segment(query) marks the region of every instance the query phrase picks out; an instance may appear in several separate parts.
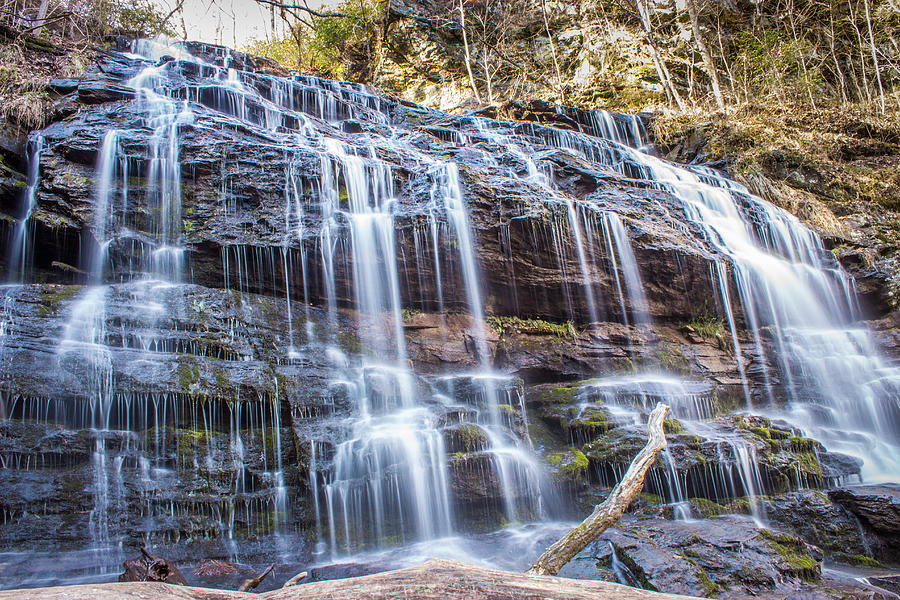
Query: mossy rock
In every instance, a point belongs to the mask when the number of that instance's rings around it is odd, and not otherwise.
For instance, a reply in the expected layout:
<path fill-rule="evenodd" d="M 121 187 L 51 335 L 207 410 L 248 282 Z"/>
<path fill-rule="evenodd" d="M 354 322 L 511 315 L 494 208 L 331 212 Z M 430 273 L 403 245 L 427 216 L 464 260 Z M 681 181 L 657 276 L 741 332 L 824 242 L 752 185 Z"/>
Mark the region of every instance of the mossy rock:
<path fill-rule="evenodd" d="M 574 387 L 559 386 L 546 388 L 541 389 L 538 394 L 538 398 L 541 403 L 557 405 L 569 405 L 576 402 L 578 389 Z"/>
<path fill-rule="evenodd" d="M 705 498 L 694 497 L 696 498 L 690 498 L 689 501 L 692 507 L 698 514 L 704 518 L 710 518 L 731 512 L 728 507 Z"/>
<path fill-rule="evenodd" d="M 602 436 L 583 446 L 582 450 L 593 464 L 602 465 L 625 465 L 629 464 L 646 443 L 646 439 L 639 436 L 637 432 L 631 432 L 618 428 L 609 431 Z"/>
<path fill-rule="evenodd" d="M 684 432 L 684 428 L 678 419 L 673 418 L 669 418 L 664 420 L 663 427 L 664 425 L 664 432 L 667 434 L 680 434 Z"/>
<path fill-rule="evenodd" d="M 79 285 L 45 285 L 40 288 L 41 305 L 39 309 L 40 316 L 51 316 L 57 314 L 62 304 L 74 297 L 84 287 Z"/>
<path fill-rule="evenodd" d="M 446 430 L 445 434 L 448 446 L 448 450 L 452 453 L 458 453 L 479 452 L 485 450 L 489 444 L 489 440 L 483 429 L 476 424 L 465 423 Z"/>
<path fill-rule="evenodd" d="M 815 483 L 821 480 L 824 474 L 824 470 L 818 457 L 818 453 L 825 450 L 821 443 L 813 439 L 794 435 L 794 432 L 774 425 L 768 419 L 758 416 L 740 416 L 735 418 L 736 425 L 756 447 L 760 463 L 769 471 L 770 479 L 779 483 L 781 487 L 787 488 L 799 476 Z"/>
<path fill-rule="evenodd" d="M 758 536 L 764 540 L 774 551 L 784 559 L 784 565 L 778 568 L 786 574 L 798 577 L 803 581 L 815 582 L 821 579 L 821 563 L 810 552 L 809 546 L 799 538 L 790 534 L 774 532 L 767 529 L 761 529 Z"/>
<path fill-rule="evenodd" d="M 598 407 L 581 410 L 576 407 L 572 407 L 568 414 L 579 413 L 575 418 L 567 419 L 564 415 L 560 418 L 562 427 L 568 431 L 573 438 L 579 437 L 584 441 L 589 441 L 594 439 L 597 435 L 601 435 L 618 426 L 607 410 Z"/>
<path fill-rule="evenodd" d="M 546 460 L 554 468 L 556 476 L 562 479 L 572 481 L 581 481 L 586 478 L 590 465 L 590 461 L 584 453 L 577 449 L 572 449 L 565 452 L 559 452 L 549 455 Z"/>

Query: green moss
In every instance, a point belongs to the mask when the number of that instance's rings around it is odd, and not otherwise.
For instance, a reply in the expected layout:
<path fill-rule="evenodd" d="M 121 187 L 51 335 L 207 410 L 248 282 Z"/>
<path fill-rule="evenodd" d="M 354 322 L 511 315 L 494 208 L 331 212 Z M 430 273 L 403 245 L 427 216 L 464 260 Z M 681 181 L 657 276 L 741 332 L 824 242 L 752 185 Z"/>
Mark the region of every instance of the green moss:
<path fill-rule="evenodd" d="M 815 440 L 808 438 L 790 436 L 789 439 L 792 450 L 799 452 L 813 452 L 818 449 L 819 444 Z"/>
<path fill-rule="evenodd" d="M 883 568 L 883 565 L 878 561 L 870 557 L 863 555 L 853 555 L 847 557 L 847 562 L 852 565 L 862 567 L 879 568 Z"/>
<path fill-rule="evenodd" d="M 581 413 L 578 417 L 567 420 L 563 418 L 563 425 L 570 430 L 579 430 L 586 433 L 590 436 L 605 433 L 616 426 L 615 422 L 611 420 L 609 414 L 604 409 L 590 409 Z M 571 412 L 578 412 L 578 407 L 572 407 Z"/>
<path fill-rule="evenodd" d="M 337 334 L 337 341 L 342 350 L 349 355 L 357 355 L 363 353 L 363 344 L 359 337 L 353 332 L 341 329 Z"/>
<path fill-rule="evenodd" d="M 714 598 L 718 596 L 719 586 L 711 580 L 707 574 L 703 569 L 698 567 L 697 570 L 697 574 L 701 584 L 704 589 L 705 597 Z"/>
<path fill-rule="evenodd" d="M 690 361 L 677 347 L 672 349 L 664 350 L 657 354 L 657 359 L 664 369 L 673 372 L 690 373 Z"/>
<path fill-rule="evenodd" d="M 458 427 L 455 432 L 460 445 L 465 451 L 470 452 L 480 450 L 487 446 L 488 442 L 487 434 L 478 426 L 473 424 L 465 424 Z"/>
<path fill-rule="evenodd" d="M 815 453 L 811 452 L 798 452 L 796 454 L 801 470 L 807 473 L 818 475 L 822 475 L 823 471 L 822 467 Z"/>
<path fill-rule="evenodd" d="M 821 575 L 818 562 L 810 555 L 804 542 L 798 538 L 784 533 L 778 533 L 765 529 L 761 529 L 759 535 L 795 570 L 797 575 L 804 581 L 812 582 L 820 579 Z"/>
<path fill-rule="evenodd" d="M 214 368 L 214 374 L 216 389 L 218 391 L 223 391 L 229 387 L 229 382 L 223 370 L 219 368 Z"/>
<path fill-rule="evenodd" d="M 704 518 L 709 518 L 724 514 L 729 512 L 728 508 L 723 505 L 707 499 L 697 497 L 699 498 L 690 498 L 689 501 L 700 514 Z"/>
<path fill-rule="evenodd" d="M 540 398 L 542 402 L 553 404 L 573 404 L 576 400 L 577 391 L 576 388 L 568 387 L 553 387 L 540 390 Z"/>
<path fill-rule="evenodd" d="M 508 334 L 525 334 L 554 336 L 563 339 L 577 337 L 577 332 L 572 322 L 556 323 L 539 319 L 525 319 L 515 316 L 490 316 L 486 318 L 488 324 L 501 337 Z"/>
<path fill-rule="evenodd" d="M 417 309 L 404 308 L 400 310 L 404 321 L 408 321 L 417 315 L 421 313 L 421 310 Z"/>
<path fill-rule="evenodd" d="M 579 450 L 573 449 L 571 452 L 572 456 L 569 460 L 561 465 L 562 472 L 574 478 L 579 478 L 586 474 L 588 468 L 590 463 L 586 455 Z"/>
<path fill-rule="evenodd" d="M 712 581 L 706 572 L 698 563 L 695 559 L 702 558 L 700 554 L 690 549 L 684 549 L 681 554 L 683 558 L 695 568 L 698 579 L 701 585 L 704 589 L 704 596 L 711 598 L 717 597 L 720 590 L 720 586 Z"/>
<path fill-rule="evenodd" d="M 771 440 L 771 435 L 769 430 L 764 428 L 751 426 L 746 429 L 756 436 L 766 440 Z"/>
<path fill-rule="evenodd" d="M 40 288 L 41 305 L 38 310 L 42 316 L 49 316 L 57 313 L 61 304 L 70 299 L 80 291 L 83 286 L 77 285 L 66 286 L 60 285 L 44 286 Z"/>
<path fill-rule="evenodd" d="M 648 493 L 642 493 L 640 496 L 641 501 L 648 505 L 656 506 L 663 503 L 663 498 L 657 495 L 652 494 Z"/>
<path fill-rule="evenodd" d="M 560 465 L 565 457 L 565 452 L 557 452 L 548 456 L 546 459 L 549 464 L 555 467 Z"/>
<path fill-rule="evenodd" d="M 559 452 L 549 455 L 546 460 L 551 465 L 556 468 L 557 474 L 566 479 L 573 480 L 579 480 L 586 476 L 590 463 L 588 458 L 584 453 L 577 449 L 572 449 L 567 452 Z"/>
<path fill-rule="evenodd" d="M 194 386 L 200 382 L 200 372 L 199 367 L 191 357 L 184 356 L 179 359 L 178 366 L 178 379 L 180 388 L 184 393 L 195 394 Z"/>
<path fill-rule="evenodd" d="M 679 434 L 684 432 L 684 428 L 682 424 L 676 418 L 664 419 L 664 432 L 670 434 Z"/>

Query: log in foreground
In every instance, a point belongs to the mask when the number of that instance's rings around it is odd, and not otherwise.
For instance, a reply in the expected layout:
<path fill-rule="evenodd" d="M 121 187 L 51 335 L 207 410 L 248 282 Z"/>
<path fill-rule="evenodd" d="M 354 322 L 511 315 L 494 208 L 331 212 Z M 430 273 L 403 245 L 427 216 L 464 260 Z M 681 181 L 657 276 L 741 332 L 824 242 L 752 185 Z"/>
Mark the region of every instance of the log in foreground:
<path fill-rule="evenodd" d="M 170 584 L 188 586 L 187 581 L 175 564 L 161 557 L 153 555 L 146 548 L 141 547 L 142 558 L 125 560 L 124 565 L 124 572 L 117 578 L 121 582 L 161 582 Z"/>
<path fill-rule="evenodd" d="M 648 425 L 648 442 L 633 460 L 623 478 L 614 488 L 605 501 L 595 507 L 594 511 L 582 522 L 544 552 L 534 565 L 526 573 L 534 575 L 556 575 L 560 569 L 604 531 L 617 522 L 642 490 L 646 472 L 655 460 L 658 454 L 666 445 L 664 430 L 664 419 L 669 407 L 665 404 L 659 402 L 649 416 Z"/>
<path fill-rule="evenodd" d="M 255 576 L 245 580 L 239 588 L 239 591 L 245 592 L 250 591 L 258 587 L 263 580 L 274 570 L 276 563 L 272 563 L 267 569 Z"/>
<path fill-rule="evenodd" d="M 303 584 L 260 594 L 169 585 L 161 583 L 115 583 L 56 587 L 24 590 L 0 591 L 0 600 L 147 600 L 393 600 L 400 598 L 407 600 L 685 600 L 690 597 L 651 592 L 608 582 L 576 580 L 556 577 L 537 576 L 484 568 L 453 560 L 430 560 L 422 565 L 355 578 L 334 580 Z"/>

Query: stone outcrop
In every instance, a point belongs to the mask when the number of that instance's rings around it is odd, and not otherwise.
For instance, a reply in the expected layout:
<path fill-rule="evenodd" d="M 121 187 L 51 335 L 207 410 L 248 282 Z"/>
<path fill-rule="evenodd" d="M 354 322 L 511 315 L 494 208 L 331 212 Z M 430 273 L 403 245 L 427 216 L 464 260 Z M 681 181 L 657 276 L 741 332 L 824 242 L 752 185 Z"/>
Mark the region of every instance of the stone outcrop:
<path fill-rule="evenodd" d="M 833 489 L 828 491 L 828 497 L 833 501 L 847 510 L 859 519 L 868 535 L 873 538 L 873 544 L 877 549 L 877 558 L 889 562 L 894 562 L 900 559 L 900 503 L 900 485 L 887 483 L 879 485 L 863 485 Z"/>

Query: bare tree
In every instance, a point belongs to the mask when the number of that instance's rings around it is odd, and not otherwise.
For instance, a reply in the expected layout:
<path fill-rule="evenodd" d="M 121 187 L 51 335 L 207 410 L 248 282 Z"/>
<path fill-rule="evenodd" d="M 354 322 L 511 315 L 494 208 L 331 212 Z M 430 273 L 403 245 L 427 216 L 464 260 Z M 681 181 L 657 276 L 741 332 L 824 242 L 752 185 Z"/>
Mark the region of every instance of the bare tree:
<path fill-rule="evenodd" d="M 462 34 L 464 46 L 465 62 L 470 86 L 477 102 L 481 104 L 481 98 L 474 80 L 471 65 L 471 57 L 466 30 L 466 22 L 464 5 L 463 0 L 459 0 L 458 4 L 458 8 L 460 15 Z"/>
<path fill-rule="evenodd" d="M 661 56 L 658 48 L 658 44 L 646 2 L 646 0 L 633 0 L 642 27 L 648 39 L 655 68 L 665 91 L 670 101 L 674 101 L 680 110 L 685 110 L 685 105 L 672 80 L 671 76 Z"/>
<path fill-rule="evenodd" d="M 722 94 L 717 70 L 711 53 L 704 39 L 700 26 L 699 9 L 695 0 L 685 0 L 691 21 L 692 30 L 692 34 L 702 57 L 707 73 L 710 79 L 714 97 L 719 110 L 724 111 L 725 107 L 724 99 Z"/>

